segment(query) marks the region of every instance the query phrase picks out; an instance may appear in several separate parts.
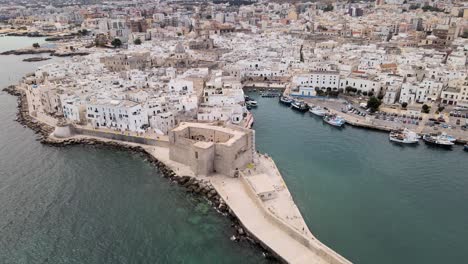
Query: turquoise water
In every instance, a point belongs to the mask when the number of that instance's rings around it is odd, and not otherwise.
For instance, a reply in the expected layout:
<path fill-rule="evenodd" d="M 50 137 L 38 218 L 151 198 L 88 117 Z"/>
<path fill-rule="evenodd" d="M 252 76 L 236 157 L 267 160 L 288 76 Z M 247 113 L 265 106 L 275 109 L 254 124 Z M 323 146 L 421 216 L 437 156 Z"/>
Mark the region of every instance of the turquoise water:
<path fill-rule="evenodd" d="M 388 134 L 349 127 L 340 130 L 323 123 L 319 118 L 296 112 L 278 103 L 276 98 L 262 98 L 250 93 L 258 101 L 259 107 L 252 110 L 255 117 L 256 143 L 258 149 L 271 155 L 279 167 L 296 202 L 313 233 L 323 242 L 355 263 L 369 264 L 422 263 L 468 263 L 468 212 L 466 204 L 468 200 L 468 153 L 462 151 L 462 146 L 456 146 L 452 151 L 430 148 L 422 143 L 416 147 L 399 146 L 389 143 Z"/>
<path fill-rule="evenodd" d="M 160 177 L 159 172 L 138 155 L 134 155 L 124 152 L 82 146 L 59 148 L 45 146 L 36 141 L 32 131 L 13 121 L 16 114 L 16 98 L 0 91 L 0 199 L 0 263 L 211 263 L 266 263 L 261 251 L 245 242 L 232 242 L 229 238 L 234 232 L 230 221 L 210 208 L 206 201 L 189 194 L 183 189 Z M 21 62 L 22 56 L 1 56 L 0 88 L 16 82 L 23 75 L 34 70 L 37 66 L 49 62 L 31 63 Z M 14 47 L 7 47 L 5 38 L 0 38 L 0 49 L 11 49 L 31 39 L 18 38 L 8 41 Z"/>

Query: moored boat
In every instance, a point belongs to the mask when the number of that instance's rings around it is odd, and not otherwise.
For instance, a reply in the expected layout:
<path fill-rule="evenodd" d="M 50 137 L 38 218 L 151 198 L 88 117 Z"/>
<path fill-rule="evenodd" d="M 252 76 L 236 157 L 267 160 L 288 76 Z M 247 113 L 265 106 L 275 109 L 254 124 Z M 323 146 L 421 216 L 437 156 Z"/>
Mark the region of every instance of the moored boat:
<path fill-rule="evenodd" d="M 326 115 L 328 112 L 327 110 L 319 106 L 315 106 L 317 107 L 314 107 L 310 109 L 309 108 L 309 112 L 310 112 L 315 115 L 322 117 Z"/>
<path fill-rule="evenodd" d="M 280 103 L 287 105 L 290 105 L 293 101 L 293 99 L 287 96 L 281 96 L 280 99 Z"/>
<path fill-rule="evenodd" d="M 341 117 L 334 114 L 330 115 L 326 115 L 323 117 L 323 121 L 333 126 L 338 127 L 342 127 L 345 123 L 346 122 L 344 118 Z"/>
<path fill-rule="evenodd" d="M 308 111 L 309 107 L 308 106 L 305 102 L 298 100 L 293 100 L 291 104 L 291 108 L 298 111 L 303 112 L 304 112 Z"/>
<path fill-rule="evenodd" d="M 393 142 L 405 144 L 417 144 L 419 141 L 419 136 L 414 132 L 406 128 L 404 129 L 394 130 L 390 132 L 389 136 L 389 140 Z"/>
<path fill-rule="evenodd" d="M 452 136 L 447 134 L 444 132 L 439 136 L 451 142 L 455 142 L 456 140 L 456 138 Z"/>
<path fill-rule="evenodd" d="M 248 100 L 250 101 L 246 101 L 246 105 L 249 107 L 256 107 L 258 106 L 257 102 L 253 100 Z"/>
<path fill-rule="evenodd" d="M 444 136 L 432 134 L 427 134 L 423 136 L 423 140 L 424 140 L 426 144 L 432 145 L 445 148 L 451 148 L 454 144 L 454 142 L 447 140 Z"/>
<path fill-rule="evenodd" d="M 468 151 L 468 144 L 464 145 L 464 150 L 467 151 Z"/>

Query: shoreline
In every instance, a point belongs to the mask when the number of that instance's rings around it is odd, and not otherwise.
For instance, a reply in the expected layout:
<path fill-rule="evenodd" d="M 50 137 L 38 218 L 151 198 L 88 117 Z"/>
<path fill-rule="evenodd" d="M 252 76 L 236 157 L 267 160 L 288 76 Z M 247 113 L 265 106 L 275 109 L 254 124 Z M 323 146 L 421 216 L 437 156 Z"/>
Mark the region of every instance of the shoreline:
<path fill-rule="evenodd" d="M 389 126 L 376 124 L 372 122 L 370 123 L 366 120 L 359 117 L 353 116 L 347 113 L 344 113 L 336 109 L 333 109 L 326 105 L 322 103 L 314 101 L 314 105 L 319 105 L 322 107 L 327 107 L 331 114 L 335 114 L 341 116 L 345 119 L 346 123 L 347 124 L 354 128 L 368 130 L 376 132 L 388 133 L 394 130 L 399 128 L 397 127 L 391 127 Z M 461 137 L 455 137 L 455 145 L 463 146 L 468 143 L 468 137 L 465 136 Z M 418 135 L 422 137 L 423 135 L 432 133 L 445 132 L 443 131 L 435 131 L 429 132 L 427 131 L 428 127 L 419 128 L 415 131 Z M 337 97 L 336 99 L 342 99 L 344 98 Z M 310 103 L 310 100 L 305 102 Z M 448 134 L 450 132 L 444 131 Z M 327 99 L 324 98 L 320 100 Z M 301 99 L 304 100 L 304 98 Z"/>
<path fill-rule="evenodd" d="M 49 56 L 64 57 L 81 56 L 85 56 L 91 54 L 88 52 L 58 52 L 57 50 L 53 49 L 44 48 L 32 49 L 28 48 L 26 49 L 22 49 L 10 50 L 0 53 L 0 55 L 29 55 L 48 54 Z"/>
<path fill-rule="evenodd" d="M 22 125 L 30 129 L 38 136 L 36 140 L 45 145 L 53 147 L 64 147 L 77 145 L 104 148 L 127 152 L 140 155 L 144 160 L 148 162 L 160 172 L 161 176 L 167 179 L 172 183 L 176 183 L 187 191 L 201 198 L 206 199 L 212 208 L 221 215 L 228 218 L 234 233 L 230 240 L 234 242 L 246 242 L 255 248 L 259 249 L 265 258 L 278 263 L 287 263 L 284 260 L 247 230 L 242 223 L 234 213 L 211 183 L 204 180 L 191 176 L 185 176 L 179 175 L 167 165 L 159 160 L 146 149 L 138 144 L 134 143 L 128 143 L 119 141 L 94 138 L 83 138 L 53 139 L 48 136 L 54 131 L 54 127 L 48 125 L 33 119 L 29 114 L 27 100 L 24 91 L 16 89 L 16 85 L 10 85 L 2 90 L 10 95 L 17 97 L 17 116 L 15 120 Z"/>

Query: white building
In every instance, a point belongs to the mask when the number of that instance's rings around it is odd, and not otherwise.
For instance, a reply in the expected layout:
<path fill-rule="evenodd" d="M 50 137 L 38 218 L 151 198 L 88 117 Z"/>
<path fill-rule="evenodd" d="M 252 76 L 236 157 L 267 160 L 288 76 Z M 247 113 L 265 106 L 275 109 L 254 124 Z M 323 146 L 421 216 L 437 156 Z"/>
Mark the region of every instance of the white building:
<path fill-rule="evenodd" d="M 382 87 L 380 82 L 375 79 L 363 74 L 364 75 L 351 75 L 345 78 L 342 78 L 340 81 L 339 87 L 344 90 L 348 87 L 351 87 L 356 89 L 359 91 L 369 93 L 371 92 L 376 95 L 379 93 Z"/>
<path fill-rule="evenodd" d="M 108 100 L 100 102 L 88 104 L 86 108 L 86 117 L 91 125 L 95 128 L 105 127 L 111 129 L 125 131 L 141 131 L 143 125 L 148 125 L 148 117 L 142 110 L 142 106 L 139 104 L 131 101 L 123 100 Z"/>
<path fill-rule="evenodd" d="M 170 130 L 176 126 L 176 121 L 173 113 L 171 112 L 166 112 L 162 113 L 159 113 L 155 115 L 150 118 L 150 127 L 154 129 L 159 133 L 161 133 L 167 135 Z"/>
<path fill-rule="evenodd" d="M 293 86 L 303 90 L 307 94 L 309 94 L 309 91 L 314 91 L 316 88 L 324 90 L 338 90 L 340 81 L 340 76 L 339 72 L 335 71 L 315 71 L 315 72 L 299 74 L 293 76 L 292 80 Z"/>

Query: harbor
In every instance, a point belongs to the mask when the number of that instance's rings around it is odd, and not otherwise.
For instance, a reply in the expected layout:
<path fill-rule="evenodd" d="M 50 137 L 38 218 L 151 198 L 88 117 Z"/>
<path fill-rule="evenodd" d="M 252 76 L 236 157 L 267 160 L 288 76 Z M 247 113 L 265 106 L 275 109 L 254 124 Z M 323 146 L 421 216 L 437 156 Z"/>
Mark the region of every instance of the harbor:
<path fill-rule="evenodd" d="M 399 115 L 391 112 L 385 112 L 385 110 L 375 113 L 371 113 L 367 111 L 364 103 L 360 105 L 352 104 L 348 100 L 341 98 L 297 98 L 289 96 L 286 93 L 279 98 L 279 103 L 287 106 L 291 106 L 291 109 L 306 112 L 308 109 L 311 114 L 319 117 L 332 126 L 341 127 L 346 123 L 353 126 L 363 128 L 388 132 L 397 130 L 410 129 L 417 133 L 422 140 L 424 135 L 448 135 L 452 139 L 449 141 L 463 145 L 468 145 L 468 134 L 465 124 L 468 124 L 468 117 L 461 118 L 462 122 L 459 120 L 455 122 L 456 117 L 449 117 L 448 114 L 440 114 L 439 120 L 443 120 L 443 122 L 438 122 L 429 115 L 413 116 L 402 114 Z M 452 120 L 453 125 L 449 125 L 445 124 L 445 118 Z M 455 124 L 458 123 L 458 128 Z"/>
<path fill-rule="evenodd" d="M 462 227 L 467 216 L 459 211 L 463 206 L 463 200 L 466 177 L 466 160 L 468 156 L 462 150 L 464 146 L 454 145 L 452 152 L 424 144 L 422 140 L 418 146 L 395 144 L 389 142 L 387 131 L 363 129 L 346 124 L 343 129 L 337 129 L 325 123 L 319 118 L 306 113 L 297 112 L 278 102 L 278 99 L 257 97 L 254 92 L 248 95 L 258 101 L 259 107 L 251 110 L 256 119 L 253 127 L 262 137 L 257 139 L 258 151 L 268 153 L 276 162 L 304 217 L 314 234 L 322 241 L 344 255 L 349 257 L 354 263 L 423 263 L 454 262 L 467 259 L 460 251 L 460 244 L 467 239 L 456 234 L 455 226 Z M 406 253 L 395 256 L 395 250 Z M 441 244 L 436 241 L 445 241 L 451 245 Z M 316 219 L 317 211 L 322 216 Z M 358 256 L 351 252 L 361 252 Z"/>

